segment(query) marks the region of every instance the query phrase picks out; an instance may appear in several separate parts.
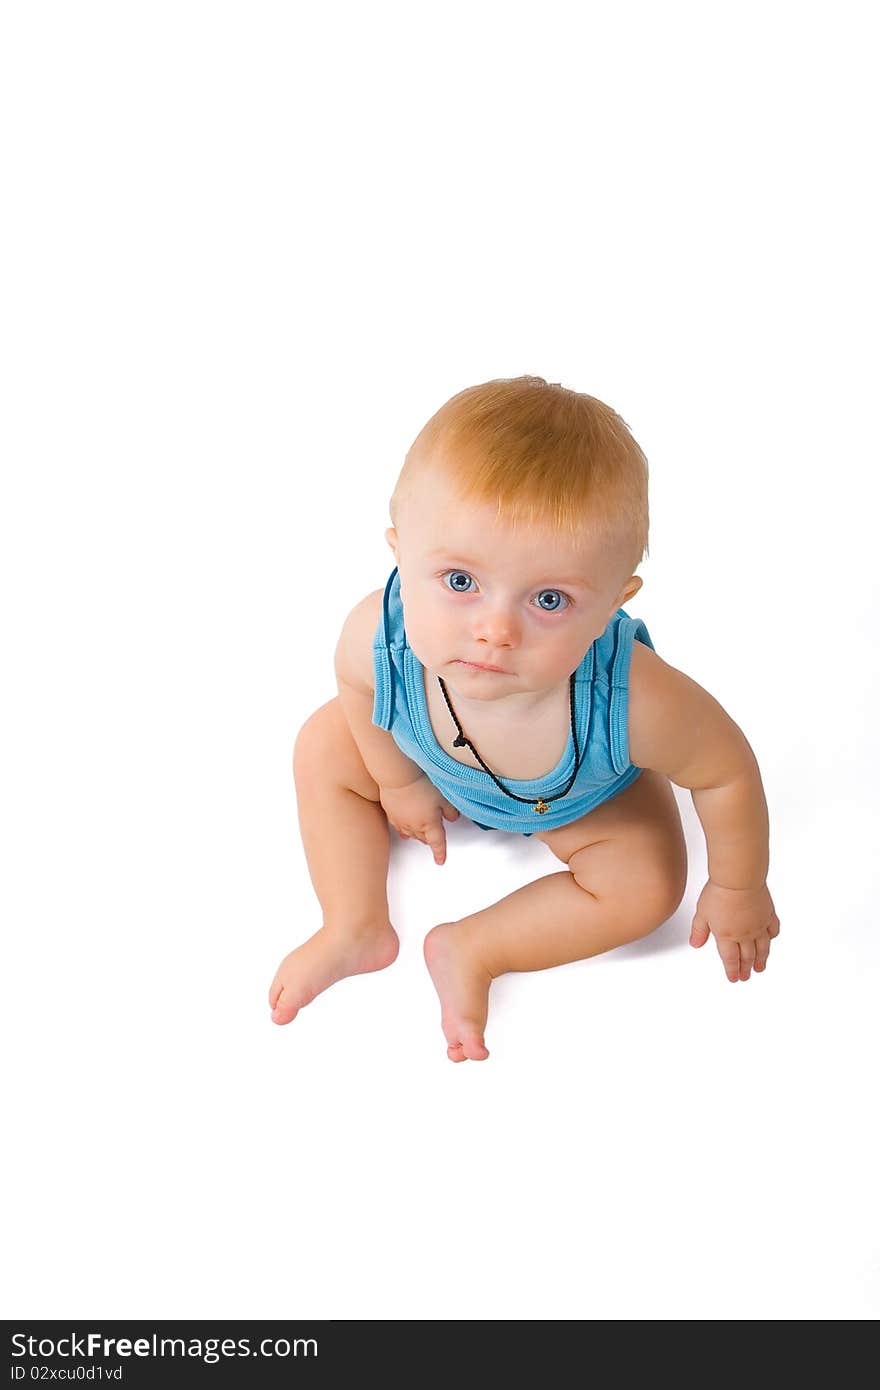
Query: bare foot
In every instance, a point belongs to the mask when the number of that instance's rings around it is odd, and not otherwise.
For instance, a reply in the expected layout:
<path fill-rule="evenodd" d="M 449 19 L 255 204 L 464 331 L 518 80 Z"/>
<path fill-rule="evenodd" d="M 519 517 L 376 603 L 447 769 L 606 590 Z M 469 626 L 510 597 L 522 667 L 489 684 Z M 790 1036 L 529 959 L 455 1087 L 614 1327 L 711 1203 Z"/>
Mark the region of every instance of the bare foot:
<path fill-rule="evenodd" d="M 425 960 L 441 1002 L 441 1025 L 448 1044 L 447 1055 L 454 1063 L 466 1060 L 484 1060 L 490 1056 L 484 1042 L 484 1032 L 488 1011 L 488 993 L 492 978 L 468 946 L 459 923 L 442 923 L 432 929 L 425 938 L 424 947 Z"/>
<path fill-rule="evenodd" d="M 290 1023 L 301 1008 L 308 1004 L 321 992 L 337 981 L 350 975 L 375 971 L 387 967 L 397 958 L 400 940 L 390 922 L 382 926 L 356 932 L 326 925 L 284 958 L 276 973 L 269 991 L 269 1001 L 272 1021 L 280 1025 Z"/>

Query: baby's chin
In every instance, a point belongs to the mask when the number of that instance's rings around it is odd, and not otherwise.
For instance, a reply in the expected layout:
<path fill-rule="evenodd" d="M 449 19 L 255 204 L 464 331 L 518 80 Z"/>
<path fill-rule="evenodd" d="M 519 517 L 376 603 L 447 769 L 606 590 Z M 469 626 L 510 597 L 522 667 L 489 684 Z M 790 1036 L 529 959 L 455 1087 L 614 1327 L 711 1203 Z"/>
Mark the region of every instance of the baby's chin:
<path fill-rule="evenodd" d="M 459 661 L 453 660 L 433 665 L 423 661 L 427 679 L 443 678 L 449 692 L 474 701 L 492 701 L 515 692 L 524 694 L 521 681 L 516 674 L 478 670 Z"/>

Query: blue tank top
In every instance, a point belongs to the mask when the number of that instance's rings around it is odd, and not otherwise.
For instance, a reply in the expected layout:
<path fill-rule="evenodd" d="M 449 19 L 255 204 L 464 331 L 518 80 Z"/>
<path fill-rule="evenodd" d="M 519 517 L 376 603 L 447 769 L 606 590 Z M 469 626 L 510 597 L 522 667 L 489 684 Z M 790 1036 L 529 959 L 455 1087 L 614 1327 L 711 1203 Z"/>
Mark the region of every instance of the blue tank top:
<path fill-rule="evenodd" d="M 506 796 L 484 770 L 467 766 L 450 757 L 439 744 L 431 726 L 425 691 L 425 669 L 409 647 L 405 630 L 398 570 L 395 566 L 385 587 L 382 613 L 373 642 L 375 689 L 372 723 L 390 732 L 400 749 L 422 769 L 447 800 L 484 829 L 492 828 L 521 834 L 553 829 L 577 819 L 635 781 L 642 769 L 630 763 L 628 748 L 629 671 L 634 639 L 654 649 L 645 624 L 619 609 L 586 653 L 575 674 L 575 721 L 582 761 L 569 793 L 554 801 L 552 792 L 565 789 L 575 767 L 574 741 L 570 729 L 566 748 L 558 765 L 536 780 L 499 779 L 517 796 L 553 803 L 546 813 L 535 812 L 530 805 Z"/>

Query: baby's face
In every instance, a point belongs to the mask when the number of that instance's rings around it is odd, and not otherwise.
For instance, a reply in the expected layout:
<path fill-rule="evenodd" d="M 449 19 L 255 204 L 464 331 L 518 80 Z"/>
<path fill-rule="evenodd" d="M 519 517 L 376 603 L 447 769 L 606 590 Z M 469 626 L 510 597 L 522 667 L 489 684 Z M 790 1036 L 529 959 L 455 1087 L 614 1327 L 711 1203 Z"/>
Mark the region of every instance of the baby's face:
<path fill-rule="evenodd" d="M 492 701 L 505 696 L 549 692 L 569 677 L 617 609 L 641 587 L 641 580 L 633 576 L 621 584 L 620 556 L 596 538 L 586 536 L 577 546 L 560 538 L 558 533 L 519 528 L 515 531 L 499 524 L 493 508 L 462 503 L 442 474 L 433 472 L 422 477 L 399 519 L 399 530 L 385 533 L 398 562 L 407 635 L 412 651 L 428 672 L 443 676 L 450 690 L 470 699 Z"/>

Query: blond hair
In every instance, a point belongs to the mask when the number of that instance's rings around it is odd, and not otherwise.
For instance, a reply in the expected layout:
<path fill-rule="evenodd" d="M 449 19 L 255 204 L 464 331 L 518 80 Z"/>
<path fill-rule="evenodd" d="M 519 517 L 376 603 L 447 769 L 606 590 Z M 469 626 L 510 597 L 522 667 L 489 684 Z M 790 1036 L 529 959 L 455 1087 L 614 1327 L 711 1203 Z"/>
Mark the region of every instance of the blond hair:
<path fill-rule="evenodd" d="M 390 502 L 391 523 L 396 527 L 401 508 L 423 471 L 439 466 L 464 501 L 497 505 L 497 518 L 512 528 L 520 524 L 555 529 L 575 541 L 594 534 L 620 547 L 634 570 L 648 551 L 648 465 L 644 454 L 622 418 L 601 400 L 534 376 L 494 379 L 458 392 L 427 421 L 409 449 Z"/>

